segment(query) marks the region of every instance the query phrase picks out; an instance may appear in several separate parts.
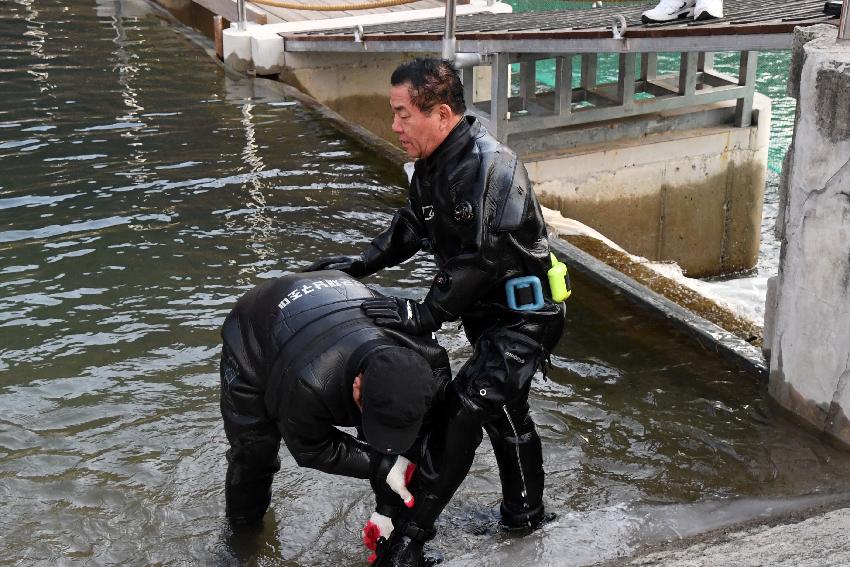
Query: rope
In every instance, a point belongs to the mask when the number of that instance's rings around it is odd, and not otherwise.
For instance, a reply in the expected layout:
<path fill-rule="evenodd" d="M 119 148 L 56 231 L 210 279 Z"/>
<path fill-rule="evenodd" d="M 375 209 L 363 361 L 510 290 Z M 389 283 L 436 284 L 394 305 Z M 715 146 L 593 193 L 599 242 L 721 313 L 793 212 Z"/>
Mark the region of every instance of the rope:
<path fill-rule="evenodd" d="M 412 3 L 419 0 L 377 0 L 365 3 L 337 4 L 333 5 L 315 4 L 305 4 L 275 0 L 250 0 L 251 3 L 256 4 L 288 9 L 297 10 L 322 11 L 342 11 L 370 9 L 388 7 Z"/>

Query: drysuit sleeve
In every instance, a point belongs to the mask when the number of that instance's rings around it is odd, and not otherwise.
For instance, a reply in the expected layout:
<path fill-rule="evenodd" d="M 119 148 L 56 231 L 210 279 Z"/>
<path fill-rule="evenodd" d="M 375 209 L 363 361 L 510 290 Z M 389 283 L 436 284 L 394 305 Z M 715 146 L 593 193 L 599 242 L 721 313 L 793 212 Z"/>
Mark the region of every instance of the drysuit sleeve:
<path fill-rule="evenodd" d="M 284 419 L 281 428 L 284 442 L 299 466 L 311 468 L 332 474 L 364 479 L 369 478 L 369 445 L 333 426 L 327 409 L 317 394 L 302 384 L 297 387 L 303 390 L 298 397 L 298 416 L 290 416 Z"/>
<path fill-rule="evenodd" d="M 414 213 L 409 201 L 405 206 L 396 211 L 389 227 L 372 241 L 367 249 L 362 254 L 366 275 L 371 275 L 387 267 L 398 265 L 411 257 L 420 250 L 424 233 L 424 229 L 420 221 Z"/>

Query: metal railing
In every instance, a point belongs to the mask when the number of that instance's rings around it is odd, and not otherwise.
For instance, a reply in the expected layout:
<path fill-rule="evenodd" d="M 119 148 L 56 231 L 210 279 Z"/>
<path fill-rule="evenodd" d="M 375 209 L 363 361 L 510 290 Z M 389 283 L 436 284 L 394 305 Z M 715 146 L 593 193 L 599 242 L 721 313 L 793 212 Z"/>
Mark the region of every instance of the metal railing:
<path fill-rule="evenodd" d="M 681 52 L 678 73 L 663 75 L 657 73 L 658 53 L 619 53 L 619 70 L 617 82 L 601 84 L 598 79 L 599 54 L 570 55 L 500 53 L 492 54 L 488 61 L 492 70 L 491 100 L 472 101 L 473 68 L 464 69 L 465 96 L 468 109 L 482 120 L 492 134 L 504 142 L 508 135 L 602 122 L 726 101 L 736 101 L 733 122 L 737 127 L 750 127 L 752 122 L 758 51 L 741 51 L 738 77 L 724 74 L 713 68 L 713 52 Z M 535 66 L 538 61 L 555 59 L 555 85 L 553 90 L 539 93 Z M 510 84 L 509 66 L 519 63 L 519 96 L 509 96 Z M 573 65 L 580 65 L 579 84 L 573 85 Z"/>
<path fill-rule="evenodd" d="M 237 0 L 237 16 L 238 14 L 237 29 L 240 31 L 246 31 L 247 27 L 247 17 L 246 0 Z"/>

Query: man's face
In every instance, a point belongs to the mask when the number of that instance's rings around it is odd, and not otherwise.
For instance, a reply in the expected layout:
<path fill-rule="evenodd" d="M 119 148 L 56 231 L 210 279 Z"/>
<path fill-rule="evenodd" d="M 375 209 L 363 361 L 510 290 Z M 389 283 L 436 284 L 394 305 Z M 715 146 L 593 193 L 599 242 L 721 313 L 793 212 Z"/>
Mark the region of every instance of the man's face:
<path fill-rule="evenodd" d="M 417 159 L 426 158 L 440 145 L 457 122 L 459 117 L 453 114 L 446 104 L 435 105 L 427 115 L 411 102 L 409 90 L 410 86 L 408 82 L 400 85 L 392 86 L 390 92 L 390 102 L 393 113 L 392 129 L 398 136 L 402 147 L 411 158 Z"/>

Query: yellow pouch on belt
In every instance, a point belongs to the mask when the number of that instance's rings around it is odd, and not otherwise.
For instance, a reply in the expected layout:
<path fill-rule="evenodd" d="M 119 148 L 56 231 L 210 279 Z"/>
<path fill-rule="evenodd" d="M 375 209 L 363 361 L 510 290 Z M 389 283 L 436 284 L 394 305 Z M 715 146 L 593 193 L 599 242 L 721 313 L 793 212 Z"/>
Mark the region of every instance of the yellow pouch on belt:
<path fill-rule="evenodd" d="M 549 285 L 553 301 L 561 303 L 571 296 L 571 290 L 569 284 L 569 279 L 567 267 L 563 262 L 558 261 L 554 254 L 550 252 L 551 262 L 552 266 L 547 273 Z"/>

